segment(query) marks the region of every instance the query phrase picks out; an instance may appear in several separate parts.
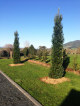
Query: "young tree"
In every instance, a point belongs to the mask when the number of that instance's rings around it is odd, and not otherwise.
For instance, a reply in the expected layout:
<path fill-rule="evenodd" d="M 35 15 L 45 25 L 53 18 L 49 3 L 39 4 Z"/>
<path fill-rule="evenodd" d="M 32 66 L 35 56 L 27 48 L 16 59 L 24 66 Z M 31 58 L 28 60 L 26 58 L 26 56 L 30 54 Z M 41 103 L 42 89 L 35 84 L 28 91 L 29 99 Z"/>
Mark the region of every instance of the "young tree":
<path fill-rule="evenodd" d="M 45 61 L 46 63 L 47 57 L 47 53 L 48 55 L 47 50 L 44 50 L 43 53 L 43 61 Z"/>
<path fill-rule="evenodd" d="M 39 46 L 39 49 L 37 50 L 37 54 L 39 58 L 39 60 L 45 60 L 41 57 L 44 57 L 42 56 L 46 54 L 43 52 L 47 49 L 46 48 L 45 46 Z"/>
<path fill-rule="evenodd" d="M 36 57 L 35 56 L 36 50 L 32 44 L 29 48 L 29 56 L 32 58 Z"/>
<path fill-rule="evenodd" d="M 23 49 L 24 57 L 28 56 L 29 52 L 28 48 L 26 47 Z"/>
<path fill-rule="evenodd" d="M 59 11 L 54 20 L 55 25 L 54 28 L 54 32 L 52 36 L 52 63 L 51 70 L 50 74 L 49 74 L 51 78 L 57 78 L 55 79 L 63 77 L 64 73 L 63 64 L 63 50 L 62 52 L 63 48 L 63 40 L 64 42 L 63 33 L 63 29 L 62 31 L 63 27 L 61 23 L 62 19 L 62 15 L 59 14 Z"/>
<path fill-rule="evenodd" d="M 37 51 L 37 55 L 40 61 L 42 58 L 42 52 L 39 48 Z"/>
<path fill-rule="evenodd" d="M 15 64 L 20 63 L 20 55 L 19 42 L 18 33 L 17 30 L 14 34 L 15 37 L 14 42 L 13 55 L 13 63 Z"/>

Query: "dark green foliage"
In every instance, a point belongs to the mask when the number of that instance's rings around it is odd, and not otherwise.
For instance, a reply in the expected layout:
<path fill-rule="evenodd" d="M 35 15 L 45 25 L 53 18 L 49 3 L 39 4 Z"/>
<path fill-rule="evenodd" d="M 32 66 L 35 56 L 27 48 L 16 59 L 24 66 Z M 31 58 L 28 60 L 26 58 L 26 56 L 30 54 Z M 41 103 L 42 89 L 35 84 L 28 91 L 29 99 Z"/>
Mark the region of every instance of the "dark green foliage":
<path fill-rule="evenodd" d="M 20 57 L 23 56 L 24 56 L 23 51 L 20 51 Z"/>
<path fill-rule="evenodd" d="M 68 66 L 70 62 L 70 57 L 66 54 L 66 50 L 63 50 L 63 67 L 65 71 Z"/>
<path fill-rule="evenodd" d="M 13 57 L 13 63 L 15 64 L 20 63 L 20 55 L 19 42 L 18 33 L 17 30 L 14 34 L 15 37 L 14 42 Z"/>
<path fill-rule="evenodd" d="M 29 52 L 29 49 L 26 47 L 23 49 L 24 57 L 28 56 Z"/>
<path fill-rule="evenodd" d="M 9 53 L 5 50 L 2 50 L 0 53 L 0 57 L 9 57 Z"/>
<path fill-rule="evenodd" d="M 50 77 L 55 78 L 59 78 L 63 77 L 64 73 L 63 64 L 63 51 L 62 53 L 63 47 L 63 43 L 64 39 L 63 36 L 63 32 L 62 28 L 63 28 L 61 23 L 62 19 L 62 16 L 58 14 L 55 18 L 54 22 L 55 20 L 54 32 L 52 36 L 52 62 L 51 71 L 49 75 Z"/>
<path fill-rule="evenodd" d="M 31 58 L 35 58 L 36 50 L 32 44 L 29 48 L 29 57 Z"/>
<path fill-rule="evenodd" d="M 39 48 L 39 50 L 37 50 L 37 55 L 40 61 L 42 58 L 42 52 Z"/>
<path fill-rule="evenodd" d="M 47 57 L 47 50 L 44 50 L 43 53 L 43 61 L 45 61 L 46 63 Z"/>
<path fill-rule="evenodd" d="M 44 61 L 46 62 L 48 53 L 46 47 L 44 46 L 39 46 L 39 49 L 37 51 L 37 55 L 39 58 L 39 60 Z"/>
<path fill-rule="evenodd" d="M 49 63 L 50 61 L 50 59 L 48 59 L 47 58 L 46 63 Z"/>
<path fill-rule="evenodd" d="M 36 55 L 35 60 L 39 60 L 39 57 L 37 56 Z"/>

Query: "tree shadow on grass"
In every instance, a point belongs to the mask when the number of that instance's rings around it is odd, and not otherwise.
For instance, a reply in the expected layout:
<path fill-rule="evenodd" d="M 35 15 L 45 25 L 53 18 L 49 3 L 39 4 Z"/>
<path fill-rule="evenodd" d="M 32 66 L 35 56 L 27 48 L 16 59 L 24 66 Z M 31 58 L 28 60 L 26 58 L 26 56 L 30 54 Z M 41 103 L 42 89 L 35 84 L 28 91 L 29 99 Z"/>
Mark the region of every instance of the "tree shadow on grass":
<path fill-rule="evenodd" d="M 63 102 L 60 106 L 80 106 L 80 92 L 73 89 L 72 89 L 69 94 L 65 99 Z"/>
<path fill-rule="evenodd" d="M 20 63 L 23 63 L 29 60 L 30 59 L 27 59 L 20 61 Z"/>

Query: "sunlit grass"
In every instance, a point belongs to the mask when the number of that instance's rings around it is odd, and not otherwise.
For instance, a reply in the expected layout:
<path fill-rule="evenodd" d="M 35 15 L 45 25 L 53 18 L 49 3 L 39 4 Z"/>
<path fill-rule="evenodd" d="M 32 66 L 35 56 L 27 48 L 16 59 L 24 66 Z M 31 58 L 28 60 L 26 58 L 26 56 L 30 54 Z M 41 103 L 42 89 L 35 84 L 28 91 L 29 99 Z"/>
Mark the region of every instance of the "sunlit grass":
<path fill-rule="evenodd" d="M 8 59 L 0 59 L 0 69 L 10 77 L 10 78 L 16 82 L 23 88 L 28 92 L 35 98 L 44 106 L 59 106 L 63 101 L 72 89 L 76 89 L 76 90 L 80 91 L 80 76 L 75 75 L 72 73 L 66 73 L 65 77 L 71 78 L 69 79 L 72 81 L 68 82 L 64 82 L 60 84 L 55 85 L 47 84 L 43 82 L 42 83 L 39 79 L 42 77 L 48 76 L 48 74 L 50 70 L 51 69 L 38 65 L 27 62 L 23 63 L 26 65 L 22 66 L 11 67 L 8 65 L 12 63 L 12 60 Z"/>

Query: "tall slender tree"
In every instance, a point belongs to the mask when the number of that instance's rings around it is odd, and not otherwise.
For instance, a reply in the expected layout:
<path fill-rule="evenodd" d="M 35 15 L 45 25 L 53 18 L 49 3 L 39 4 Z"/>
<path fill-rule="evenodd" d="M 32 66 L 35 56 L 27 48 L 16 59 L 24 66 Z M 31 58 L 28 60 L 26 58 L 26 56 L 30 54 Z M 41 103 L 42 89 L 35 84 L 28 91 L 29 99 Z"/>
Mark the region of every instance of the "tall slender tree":
<path fill-rule="evenodd" d="M 19 36 L 18 38 L 19 35 L 17 31 L 13 33 L 15 34 L 14 35 L 15 37 L 14 42 L 13 55 L 13 63 L 15 64 L 20 63 L 20 54 L 19 41 Z"/>
<path fill-rule="evenodd" d="M 55 17 L 54 22 L 55 23 L 54 30 L 52 37 L 52 63 L 51 70 L 49 76 L 50 74 L 50 77 L 58 79 L 56 78 L 60 78 L 63 77 L 64 73 L 63 64 L 63 40 L 64 42 L 63 33 L 63 29 L 62 31 L 63 27 L 61 23 L 62 19 L 62 15 L 59 14 L 59 10 L 58 9 L 58 13 Z"/>

